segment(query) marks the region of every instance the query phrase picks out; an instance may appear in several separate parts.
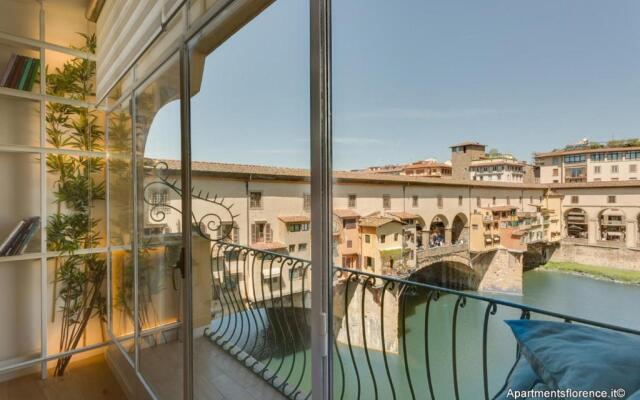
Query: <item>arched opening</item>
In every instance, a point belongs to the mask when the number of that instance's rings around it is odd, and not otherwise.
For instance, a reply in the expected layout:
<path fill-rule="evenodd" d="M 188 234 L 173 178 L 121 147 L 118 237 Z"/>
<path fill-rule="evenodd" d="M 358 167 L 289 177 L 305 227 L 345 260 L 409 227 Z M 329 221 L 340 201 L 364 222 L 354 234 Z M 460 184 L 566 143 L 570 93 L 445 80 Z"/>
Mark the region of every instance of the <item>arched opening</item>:
<path fill-rule="evenodd" d="M 467 265 L 453 261 L 440 261 L 419 270 L 412 274 L 408 280 L 430 284 L 457 290 L 477 290 L 478 280 L 475 271 Z"/>
<path fill-rule="evenodd" d="M 624 212 L 622 210 L 613 208 L 603 210 L 599 213 L 598 218 L 599 236 L 597 240 L 615 242 L 624 242 L 626 238 L 626 221 Z"/>
<path fill-rule="evenodd" d="M 466 215 L 459 213 L 455 217 L 452 223 L 452 244 L 461 244 L 468 243 L 469 237 L 467 222 L 468 221 Z"/>
<path fill-rule="evenodd" d="M 448 222 L 446 218 L 442 215 L 436 215 L 432 220 L 430 224 L 429 231 L 429 247 L 435 247 L 444 246 L 446 240 L 445 233 L 448 226 Z"/>
<path fill-rule="evenodd" d="M 588 218 L 587 213 L 583 209 L 577 208 L 572 208 L 565 213 L 565 217 L 566 235 L 568 238 L 579 239 L 588 239 Z"/>

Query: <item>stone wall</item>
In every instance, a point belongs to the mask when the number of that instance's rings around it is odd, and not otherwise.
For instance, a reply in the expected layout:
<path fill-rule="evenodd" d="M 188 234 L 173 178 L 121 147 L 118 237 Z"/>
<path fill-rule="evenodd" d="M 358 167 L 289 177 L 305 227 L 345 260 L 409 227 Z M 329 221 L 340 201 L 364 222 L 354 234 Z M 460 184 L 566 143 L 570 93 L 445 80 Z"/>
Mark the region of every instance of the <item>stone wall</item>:
<path fill-rule="evenodd" d="M 478 287 L 478 291 L 498 292 L 505 293 L 522 294 L 523 282 L 523 254 L 510 251 L 504 248 L 500 248 L 493 251 L 479 254 L 472 258 L 472 266 L 480 280 Z"/>
<path fill-rule="evenodd" d="M 383 318 L 381 314 L 381 298 L 383 291 L 382 287 L 373 287 L 369 285 L 365 288 L 362 282 L 350 281 L 347 294 L 345 281 L 334 285 L 333 315 L 334 319 L 334 332 L 337 342 L 343 344 L 348 344 L 346 324 L 349 324 L 349 333 L 351 346 L 364 347 L 362 312 L 362 296 L 364 292 L 364 331 L 366 335 L 367 349 L 382 351 L 381 324 L 384 324 L 385 350 L 390 353 L 398 353 L 399 345 L 399 332 L 398 327 L 399 309 L 398 294 L 397 290 L 387 290 L 385 294 Z M 345 311 L 345 296 L 347 296 L 348 310 L 348 320 Z"/>
<path fill-rule="evenodd" d="M 553 250 L 550 260 L 558 262 L 574 262 L 583 264 L 633 270 L 640 271 L 640 249 L 634 249 L 596 244 L 573 243 L 563 241 L 560 246 Z"/>

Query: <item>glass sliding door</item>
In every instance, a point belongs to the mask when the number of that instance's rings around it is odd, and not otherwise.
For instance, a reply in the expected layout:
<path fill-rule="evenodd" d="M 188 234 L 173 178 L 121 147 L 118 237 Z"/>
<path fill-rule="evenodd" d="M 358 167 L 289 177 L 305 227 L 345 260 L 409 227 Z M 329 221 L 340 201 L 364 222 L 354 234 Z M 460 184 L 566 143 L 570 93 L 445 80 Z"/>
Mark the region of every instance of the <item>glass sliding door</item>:
<path fill-rule="evenodd" d="M 226 18 L 212 21 L 190 44 L 190 87 L 192 247 L 192 299 L 194 399 L 204 399 L 216 394 L 229 398 L 305 398 L 310 391 L 310 332 L 309 327 L 311 276 L 310 262 L 311 254 L 309 158 L 309 118 L 308 3 L 295 0 L 280 0 L 266 7 L 261 1 L 240 9 L 230 8 Z M 232 37 L 221 36 L 220 24 L 233 31 Z"/>
<path fill-rule="evenodd" d="M 139 371 L 158 399 L 182 399 L 183 387 L 182 294 L 183 289 L 181 272 L 179 266 L 182 235 L 180 172 L 180 85 L 179 58 L 177 53 L 161 66 L 135 93 L 135 196 L 136 206 L 135 225 L 136 245 L 134 249 L 136 267 L 134 276 L 135 286 L 135 317 Z"/>

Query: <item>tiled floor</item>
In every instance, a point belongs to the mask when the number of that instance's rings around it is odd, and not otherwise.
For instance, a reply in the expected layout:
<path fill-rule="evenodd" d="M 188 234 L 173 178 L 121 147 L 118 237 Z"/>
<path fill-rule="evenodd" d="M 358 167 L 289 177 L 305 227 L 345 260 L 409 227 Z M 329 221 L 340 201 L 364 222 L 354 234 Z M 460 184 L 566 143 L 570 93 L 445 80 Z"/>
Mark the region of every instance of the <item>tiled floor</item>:
<path fill-rule="evenodd" d="M 67 370 L 65 376 L 57 378 L 52 377 L 41 381 L 39 373 L 27 375 L 0 383 L 0 400 L 84 400 L 88 399 L 105 400 L 121 400 L 126 399 L 125 395 L 106 363 L 102 354 L 72 363 Z"/>
<path fill-rule="evenodd" d="M 195 398 L 199 400 L 257 400 L 284 399 L 283 395 L 231 356 L 202 336 L 194 341 L 194 382 Z M 143 374 L 151 386 L 162 399 L 179 399 L 179 392 L 181 388 L 175 374 L 178 367 L 177 342 L 146 348 L 141 354 L 141 360 L 146 360 L 141 366 Z"/>

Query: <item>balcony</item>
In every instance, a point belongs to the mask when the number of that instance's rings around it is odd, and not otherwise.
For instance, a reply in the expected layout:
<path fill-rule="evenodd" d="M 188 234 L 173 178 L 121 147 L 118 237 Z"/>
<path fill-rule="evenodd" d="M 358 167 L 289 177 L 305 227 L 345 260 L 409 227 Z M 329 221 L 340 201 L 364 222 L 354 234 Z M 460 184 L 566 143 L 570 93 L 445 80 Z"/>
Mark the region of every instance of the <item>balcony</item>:
<path fill-rule="evenodd" d="M 501 327 L 504 319 L 539 319 L 581 324 L 614 331 L 629 330 L 554 312 L 472 293 L 339 267 L 334 267 L 333 351 L 335 375 L 333 393 L 339 398 L 448 398 L 455 393 L 463 398 L 491 398 L 504 380 L 513 362 L 515 343 Z M 225 352 L 242 366 L 289 399 L 309 398 L 311 389 L 309 384 L 311 364 L 309 336 L 309 282 L 311 269 L 310 262 L 273 253 L 257 252 L 257 256 L 267 264 L 261 271 L 275 271 L 278 278 L 286 275 L 291 265 L 298 265 L 301 270 L 299 277 L 307 289 L 297 294 L 289 289 L 285 280 L 270 288 L 269 294 L 254 300 L 250 294 L 253 290 L 250 285 L 224 288 L 214 281 L 214 287 L 219 295 L 213 301 L 220 305 L 203 337 L 219 350 Z M 212 248 L 249 254 L 256 250 L 238 245 L 214 243 Z M 459 322 L 470 317 L 484 322 L 460 327 Z M 440 319 L 453 322 L 444 333 Z M 477 362 L 478 368 L 470 370 L 464 366 Z M 224 266 L 222 274 L 233 272 Z M 474 390 L 476 397 L 468 397 Z"/>

